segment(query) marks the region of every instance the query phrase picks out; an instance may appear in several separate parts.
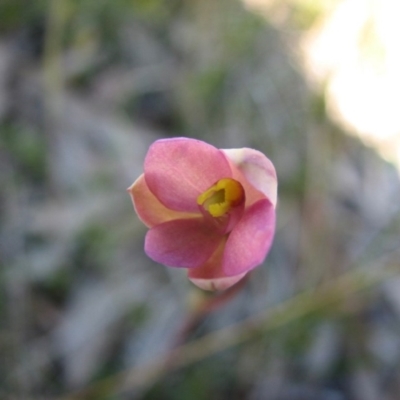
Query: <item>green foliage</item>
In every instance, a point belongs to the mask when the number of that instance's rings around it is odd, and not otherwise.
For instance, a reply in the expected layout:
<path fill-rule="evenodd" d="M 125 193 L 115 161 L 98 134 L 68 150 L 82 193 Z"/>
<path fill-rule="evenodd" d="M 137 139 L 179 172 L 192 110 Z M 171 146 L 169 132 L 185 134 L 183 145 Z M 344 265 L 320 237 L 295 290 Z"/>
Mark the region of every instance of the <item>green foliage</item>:
<path fill-rule="evenodd" d="M 255 15 L 240 13 L 234 13 L 231 17 L 227 19 L 223 27 L 223 35 L 222 39 L 225 44 L 224 48 L 225 56 L 228 60 L 237 58 L 246 57 L 250 54 L 252 54 L 257 44 L 258 36 L 265 28 L 265 21 Z"/>
<path fill-rule="evenodd" d="M 197 74 L 193 78 L 192 84 L 194 93 L 197 95 L 202 103 L 207 105 L 207 109 L 212 113 L 217 113 L 221 106 L 221 102 L 223 99 L 223 93 L 228 71 L 224 68 L 215 66 Z"/>
<path fill-rule="evenodd" d="M 0 33 L 2 33 L 19 28 L 28 26 L 36 22 L 43 17 L 49 0 L 37 0 L 33 1 L 25 0 L 2 0 L 0 3 Z"/>
<path fill-rule="evenodd" d="M 51 303 L 57 306 L 63 306 L 66 299 L 73 283 L 73 277 L 70 270 L 60 268 L 52 274 L 45 280 L 38 282 L 34 285 L 34 290 L 38 293 L 43 296 Z"/>
<path fill-rule="evenodd" d="M 136 327 L 140 325 L 145 321 L 146 321 L 149 315 L 149 310 L 146 304 L 139 304 L 132 308 L 127 316 L 128 323 L 133 325 L 131 326 Z"/>
<path fill-rule="evenodd" d="M 301 29 L 307 29 L 311 27 L 316 20 L 321 14 L 321 10 L 318 6 L 318 2 L 312 1 L 296 4 L 293 11 L 292 18 L 294 25 Z"/>
<path fill-rule="evenodd" d="M 21 181 L 26 181 L 38 184 L 44 182 L 46 174 L 46 149 L 43 136 L 32 130 L 13 124 L 4 124 L 0 126 L 0 148 L 9 159 L 14 168 L 15 176 L 13 177 Z"/>
<path fill-rule="evenodd" d="M 85 0 L 69 0 L 67 4 L 70 10 L 70 15 L 67 30 L 70 44 L 76 42 L 77 38 L 82 36 L 82 32 L 90 31 L 97 39 L 101 43 L 102 49 L 114 54 L 118 54 L 118 45 L 121 39 L 121 33 L 120 28 L 126 23 L 128 24 L 139 20 L 153 26 L 155 28 L 164 22 L 173 10 L 173 2 L 166 2 L 159 0 L 152 0 L 148 1 L 138 0 L 123 0 L 107 1 Z"/>
<path fill-rule="evenodd" d="M 200 362 L 181 371 L 170 373 L 157 383 L 144 395 L 143 400 L 206 400 L 210 399 L 221 400 L 229 398 L 233 400 L 241 398 L 240 396 L 242 383 L 240 378 L 234 376 L 235 368 L 227 368 L 227 364 L 233 365 L 237 362 L 235 352 L 228 351 L 218 357 L 214 357 Z"/>
<path fill-rule="evenodd" d="M 77 235 L 71 262 L 73 268 L 80 272 L 85 272 L 95 274 L 102 273 L 107 265 L 107 261 L 110 259 L 111 249 L 111 238 L 106 226 L 100 225 L 95 223 L 87 226 Z"/>

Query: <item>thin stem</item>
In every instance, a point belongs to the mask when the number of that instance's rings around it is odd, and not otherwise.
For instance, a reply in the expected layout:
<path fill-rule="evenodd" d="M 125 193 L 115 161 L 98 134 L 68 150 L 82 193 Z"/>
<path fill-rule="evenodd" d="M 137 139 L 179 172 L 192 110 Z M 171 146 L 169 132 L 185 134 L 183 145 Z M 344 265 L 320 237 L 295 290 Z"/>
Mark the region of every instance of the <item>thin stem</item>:
<path fill-rule="evenodd" d="M 213 312 L 221 307 L 238 295 L 245 286 L 248 280 L 249 273 L 244 278 L 228 289 L 222 292 L 213 293 L 202 298 L 191 311 L 183 325 L 181 331 L 178 333 L 176 342 L 174 347 L 184 344 L 192 331 L 196 328 L 203 318 L 205 318 L 209 313 Z M 200 293 L 205 296 L 203 291 Z"/>
<path fill-rule="evenodd" d="M 146 387 L 168 371 L 189 365 L 206 358 L 226 349 L 240 344 L 255 337 L 277 329 L 289 323 L 329 307 L 340 305 L 350 296 L 360 291 L 382 282 L 399 273 L 398 268 L 387 267 L 381 269 L 377 272 L 372 271 L 354 270 L 347 273 L 327 284 L 323 284 L 315 290 L 302 293 L 255 316 L 250 317 L 238 323 L 208 334 L 191 342 L 179 346 L 166 355 L 144 366 L 138 366 L 111 376 L 77 393 L 66 396 L 59 400 L 78 400 L 90 395 L 94 396 L 114 390 L 117 394 L 126 392 L 141 387 Z"/>

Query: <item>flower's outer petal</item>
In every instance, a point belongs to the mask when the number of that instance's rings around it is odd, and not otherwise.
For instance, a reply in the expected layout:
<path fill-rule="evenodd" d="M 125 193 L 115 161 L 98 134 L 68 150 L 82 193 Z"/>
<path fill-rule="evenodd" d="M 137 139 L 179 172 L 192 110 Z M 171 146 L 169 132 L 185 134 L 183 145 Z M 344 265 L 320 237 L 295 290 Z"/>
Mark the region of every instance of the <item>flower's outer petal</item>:
<path fill-rule="evenodd" d="M 202 289 L 211 291 L 220 290 L 225 290 L 232 286 L 240 280 L 246 275 L 246 272 L 235 276 L 226 276 L 222 269 L 222 259 L 226 241 L 224 239 L 212 256 L 202 265 L 198 267 L 189 269 L 188 272 L 188 277 L 191 282 Z"/>
<path fill-rule="evenodd" d="M 223 270 L 227 276 L 234 276 L 249 271 L 262 263 L 272 243 L 275 229 L 275 209 L 268 199 L 265 198 L 258 201 L 248 208 L 242 218 L 231 232 L 226 243 L 222 263 Z"/>
<path fill-rule="evenodd" d="M 167 208 L 178 211 L 194 212 L 198 211 L 197 197 L 220 179 L 231 177 L 232 173 L 229 163 L 223 152 L 208 144 L 199 140 L 184 138 L 174 138 L 158 140 L 152 144 L 146 156 L 144 166 L 145 179 L 150 190 Z"/>
<path fill-rule="evenodd" d="M 227 149 L 222 150 L 237 169 L 254 188 L 261 192 L 270 200 L 275 208 L 277 201 L 277 177 L 275 169 L 271 161 L 262 153 L 256 150 L 248 148 L 244 148 L 240 149 Z M 237 171 L 236 172 L 233 167 L 233 178 L 241 182 L 245 189 L 248 201 L 247 204 L 251 204 L 259 199 L 259 196 L 248 188 L 246 184 L 241 180 L 240 176 L 236 177 Z"/>
<path fill-rule="evenodd" d="M 207 261 L 215 251 L 223 237 L 208 227 L 204 222 L 203 218 L 172 220 L 155 226 L 148 231 L 145 240 L 145 251 L 149 257 L 158 262 L 171 267 L 180 267 L 191 268 L 200 266 Z"/>
<path fill-rule="evenodd" d="M 130 195 L 136 212 L 142 222 L 148 227 L 152 227 L 161 223 L 176 219 L 186 219 L 198 217 L 200 213 L 189 213 L 174 211 L 167 208 L 157 199 L 149 189 L 144 178 L 144 173 L 127 189 Z"/>

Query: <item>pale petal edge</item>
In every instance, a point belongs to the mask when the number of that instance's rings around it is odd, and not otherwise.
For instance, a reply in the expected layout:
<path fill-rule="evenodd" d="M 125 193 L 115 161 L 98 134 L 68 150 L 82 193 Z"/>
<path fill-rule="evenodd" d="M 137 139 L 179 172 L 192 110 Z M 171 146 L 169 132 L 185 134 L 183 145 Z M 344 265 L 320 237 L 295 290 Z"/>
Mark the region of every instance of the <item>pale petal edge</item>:
<path fill-rule="evenodd" d="M 205 279 L 199 278 L 192 278 L 191 279 L 189 275 L 188 278 L 192 283 L 198 287 L 203 290 L 210 291 L 221 291 L 225 290 L 229 288 L 244 278 L 247 273 L 243 273 L 236 276 L 225 277 Z"/>
<path fill-rule="evenodd" d="M 222 268 L 222 259 L 225 248 L 226 240 L 225 236 L 217 248 L 209 259 L 202 265 L 188 270 L 188 279 L 195 285 L 204 290 L 211 291 L 220 291 L 225 290 L 232 286 L 242 279 L 246 274 L 246 272 L 235 276 L 226 276 Z"/>
<path fill-rule="evenodd" d="M 135 210 L 140 220 L 149 228 L 167 221 L 178 219 L 186 219 L 199 217 L 200 213 L 190 213 L 171 210 L 164 206 L 149 189 L 145 179 L 144 174 L 141 174 L 137 179 L 127 190 L 131 198 Z"/>
<path fill-rule="evenodd" d="M 261 192 L 270 200 L 274 207 L 276 207 L 277 199 L 277 176 L 275 168 L 272 162 L 262 153 L 260 151 L 248 148 L 243 148 L 239 149 L 224 149 L 222 150 L 227 157 L 236 168 L 236 169 L 240 171 L 248 182 L 256 189 Z M 255 196 L 251 192 L 250 195 Z"/>

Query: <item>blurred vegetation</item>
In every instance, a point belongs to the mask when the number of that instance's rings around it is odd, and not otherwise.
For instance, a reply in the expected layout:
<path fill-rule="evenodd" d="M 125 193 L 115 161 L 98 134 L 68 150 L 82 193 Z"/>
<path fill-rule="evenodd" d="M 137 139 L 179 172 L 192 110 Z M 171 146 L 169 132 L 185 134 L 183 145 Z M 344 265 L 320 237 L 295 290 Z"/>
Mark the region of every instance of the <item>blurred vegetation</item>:
<path fill-rule="evenodd" d="M 39 136 L 37 132 L 27 130 L 23 127 L 18 127 L 12 124 L 4 124 L 1 129 L 0 134 L 0 139 L 9 158 L 8 162 L 13 166 L 12 170 L 17 174 L 12 179 L 24 179 L 26 183 L 30 183 L 38 185 L 43 184 L 45 180 L 46 162 L 43 143 L 43 139 Z"/>
<path fill-rule="evenodd" d="M 400 389 L 398 377 L 400 355 L 399 322 L 398 240 L 400 232 L 398 171 L 332 122 L 326 112 L 324 88 L 310 88 L 298 56 L 300 39 L 329 9 L 328 3 L 302 0 L 275 2 L 266 15 L 253 13 L 239 1 L 186 0 L 59 0 L 45 1 L 1 0 L 0 9 L 0 68 L 0 268 L 0 397 L 6 399 L 73 399 L 77 390 L 86 399 L 245 399 L 290 400 L 395 399 Z M 178 366 L 166 363 L 159 374 L 145 368 L 152 362 L 165 359 L 190 317 L 190 298 L 194 289 L 181 271 L 169 270 L 148 260 L 142 251 L 145 229 L 135 217 L 125 190 L 140 173 L 146 149 L 154 139 L 181 135 L 203 139 L 219 147 L 254 147 L 266 153 L 276 165 L 279 181 L 278 227 L 274 246 L 264 265 L 256 270 L 241 293 L 226 304 L 195 321 L 182 344 Z M 233 325 L 231 340 L 207 336 Z M 208 342 L 203 354 L 195 347 Z M 213 343 L 227 343 L 220 352 Z M 245 321 L 258 315 L 254 325 Z"/>

